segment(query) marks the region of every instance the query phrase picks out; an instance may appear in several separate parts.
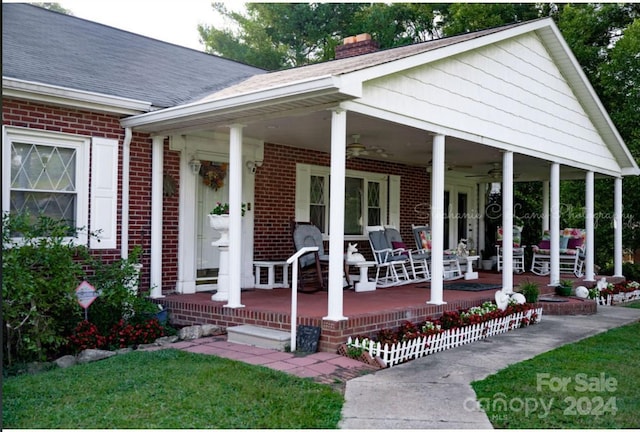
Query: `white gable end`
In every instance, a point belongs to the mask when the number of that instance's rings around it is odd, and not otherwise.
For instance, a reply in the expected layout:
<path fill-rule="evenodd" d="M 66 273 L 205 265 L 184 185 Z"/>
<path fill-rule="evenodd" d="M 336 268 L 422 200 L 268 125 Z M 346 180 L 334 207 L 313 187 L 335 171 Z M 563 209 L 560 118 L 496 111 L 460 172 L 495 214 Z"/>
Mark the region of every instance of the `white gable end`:
<path fill-rule="evenodd" d="M 450 131 L 480 136 L 487 142 L 519 152 L 572 165 L 581 165 L 599 172 L 613 173 L 620 172 L 619 166 L 540 40 L 533 33 L 522 36 L 374 80 L 365 83 L 361 103 L 380 107 L 442 126 Z"/>

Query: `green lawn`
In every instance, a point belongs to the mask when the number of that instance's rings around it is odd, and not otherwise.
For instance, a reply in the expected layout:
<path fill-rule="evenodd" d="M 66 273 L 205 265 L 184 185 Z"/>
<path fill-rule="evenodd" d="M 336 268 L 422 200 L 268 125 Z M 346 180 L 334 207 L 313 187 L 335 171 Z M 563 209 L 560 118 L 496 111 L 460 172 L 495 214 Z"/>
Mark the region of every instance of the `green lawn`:
<path fill-rule="evenodd" d="M 471 383 L 494 428 L 542 429 L 589 428 L 611 429 L 640 427 L 640 416 L 637 411 L 640 406 L 640 323 L 633 323 L 551 351 L 524 362 L 510 366 L 484 380 Z"/>
<path fill-rule="evenodd" d="M 5 379 L 3 385 L 3 424 L 5 428 L 20 429 L 186 429 L 261 428 L 270 429 L 337 428 L 343 402 L 343 396 L 329 386 L 262 367 L 208 355 L 201 355 L 168 349 L 152 352 L 137 351 L 97 362 L 64 369 L 56 369 L 36 375 L 23 375 Z"/>

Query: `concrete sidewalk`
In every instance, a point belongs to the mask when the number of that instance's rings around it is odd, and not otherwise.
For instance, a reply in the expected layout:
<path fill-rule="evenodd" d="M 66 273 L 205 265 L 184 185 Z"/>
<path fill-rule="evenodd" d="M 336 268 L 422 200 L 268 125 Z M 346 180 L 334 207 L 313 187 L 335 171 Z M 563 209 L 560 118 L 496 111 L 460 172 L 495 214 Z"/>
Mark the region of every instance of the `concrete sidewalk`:
<path fill-rule="evenodd" d="M 472 409 L 475 395 L 470 383 L 484 378 L 510 365 L 530 358 L 563 345 L 574 342 L 611 329 L 640 320 L 640 310 L 616 306 L 599 306 L 597 314 L 585 316 L 543 316 L 540 323 L 418 359 L 351 380 L 347 382 L 342 417 L 339 427 L 343 429 L 492 429 L 492 425 L 484 412 Z"/>

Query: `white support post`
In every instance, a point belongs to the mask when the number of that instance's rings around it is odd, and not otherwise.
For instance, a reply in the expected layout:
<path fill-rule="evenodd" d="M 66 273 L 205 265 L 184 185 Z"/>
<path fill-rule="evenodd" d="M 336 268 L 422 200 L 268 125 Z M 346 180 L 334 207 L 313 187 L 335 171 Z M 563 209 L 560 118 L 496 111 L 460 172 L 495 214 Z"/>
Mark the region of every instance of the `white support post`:
<path fill-rule="evenodd" d="M 438 134 L 433 137 L 432 164 L 432 177 L 431 182 L 432 186 L 431 201 L 431 226 L 432 242 L 431 265 L 431 299 L 426 303 L 431 304 L 440 305 L 445 304 L 443 297 L 443 281 L 444 227 L 444 196 L 445 174 L 445 135 Z"/>
<path fill-rule="evenodd" d="M 550 230 L 550 220 L 549 222 L 550 214 L 549 203 L 550 185 L 550 181 L 543 181 L 542 188 L 542 232 Z"/>
<path fill-rule="evenodd" d="M 331 205 L 329 219 L 330 232 L 329 251 L 328 303 L 328 315 L 322 319 L 333 321 L 345 320 L 343 309 L 343 283 L 344 261 L 344 217 L 346 162 L 346 111 L 339 109 L 333 109 L 331 120 L 331 170 L 330 187 Z"/>
<path fill-rule="evenodd" d="M 586 231 L 585 270 L 584 281 L 595 281 L 594 264 L 595 237 L 594 232 L 594 171 L 587 171 L 585 178 L 585 227 Z"/>
<path fill-rule="evenodd" d="M 479 209 L 478 216 L 478 238 L 477 251 L 479 252 L 485 248 L 485 240 L 486 242 L 485 233 L 485 222 L 487 183 L 480 183 L 479 186 L 478 209 Z"/>
<path fill-rule="evenodd" d="M 151 287 L 150 298 L 160 298 L 164 297 L 162 294 L 162 255 L 163 247 L 162 243 L 163 195 L 163 166 L 164 136 L 152 136 L 152 179 L 151 214 L 151 240 L 150 279 Z"/>
<path fill-rule="evenodd" d="M 503 286 L 502 291 L 506 293 L 513 293 L 513 194 L 513 152 L 506 150 L 503 154 L 503 166 L 502 203 L 503 207 L 502 224 L 503 230 L 502 253 L 502 282 Z"/>
<path fill-rule="evenodd" d="M 550 198 L 550 249 L 550 286 L 558 285 L 560 280 L 559 251 L 560 229 L 559 225 L 560 221 L 560 165 L 557 163 L 552 163 L 550 170 L 550 185 L 551 189 Z"/>
<path fill-rule="evenodd" d="M 241 304 L 242 240 L 242 184 L 243 164 L 242 157 L 243 135 L 243 125 L 233 124 L 230 128 L 229 173 L 229 278 L 228 303 L 223 307 L 234 308 L 240 308 L 245 306 Z"/>
<path fill-rule="evenodd" d="M 619 277 L 623 277 L 623 267 L 622 263 L 623 259 L 622 241 L 623 221 L 622 213 L 623 209 L 622 182 L 622 178 L 619 177 L 614 179 L 614 276 Z"/>

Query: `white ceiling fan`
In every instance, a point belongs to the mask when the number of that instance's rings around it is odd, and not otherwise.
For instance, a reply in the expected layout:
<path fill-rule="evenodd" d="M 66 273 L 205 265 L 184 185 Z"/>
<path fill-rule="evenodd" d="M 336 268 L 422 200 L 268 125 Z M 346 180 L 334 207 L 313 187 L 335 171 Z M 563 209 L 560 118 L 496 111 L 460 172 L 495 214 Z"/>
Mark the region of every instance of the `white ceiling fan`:
<path fill-rule="evenodd" d="M 357 158 L 363 156 L 376 156 L 384 158 L 387 158 L 390 154 L 385 151 L 384 149 L 376 147 L 370 147 L 366 146 L 360 142 L 360 135 L 355 133 L 352 137 L 352 142 L 346 145 L 346 155 L 347 159 Z"/>

